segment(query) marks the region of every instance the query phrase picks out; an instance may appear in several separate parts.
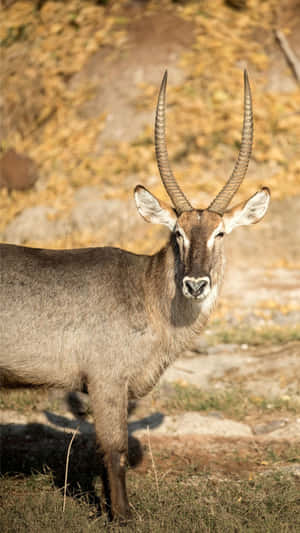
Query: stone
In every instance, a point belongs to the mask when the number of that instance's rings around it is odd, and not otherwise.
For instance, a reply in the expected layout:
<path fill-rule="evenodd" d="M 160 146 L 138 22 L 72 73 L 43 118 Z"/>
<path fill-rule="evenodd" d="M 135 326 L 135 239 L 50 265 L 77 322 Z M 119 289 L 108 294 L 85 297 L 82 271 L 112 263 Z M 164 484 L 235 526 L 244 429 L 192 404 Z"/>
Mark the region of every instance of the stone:
<path fill-rule="evenodd" d="M 268 423 L 264 424 L 259 424 L 255 426 L 254 426 L 253 430 L 254 434 L 259 435 L 273 432 L 280 428 L 281 428 L 287 425 L 288 421 L 287 419 L 283 419 L 279 420 L 274 420 Z"/>
<path fill-rule="evenodd" d="M 5 187 L 9 190 L 15 189 L 20 190 L 27 189 L 33 186 L 38 178 L 38 171 L 36 163 L 29 157 L 25 155 L 17 153 L 12 147 L 3 154 L 0 160 L 0 187 Z"/>
<path fill-rule="evenodd" d="M 141 436 L 148 431 L 148 426 L 152 435 L 167 435 L 171 436 L 194 435 L 209 435 L 221 437 L 248 437 L 252 436 L 252 432 L 249 426 L 245 424 L 228 419 L 220 419 L 213 416 L 203 415 L 197 412 L 186 412 L 182 414 L 171 416 L 164 416 L 159 413 L 152 415 L 153 420 L 144 419 L 131 424 L 131 433 L 135 432 L 135 436 Z"/>
<path fill-rule="evenodd" d="M 3 241 L 10 242 L 16 244 L 23 244 L 32 241 L 49 241 L 58 239 L 67 233 L 70 230 L 68 221 L 64 219 L 52 219 L 56 212 L 54 208 L 41 205 L 24 209 L 19 215 L 8 224 L 3 234 Z"/>

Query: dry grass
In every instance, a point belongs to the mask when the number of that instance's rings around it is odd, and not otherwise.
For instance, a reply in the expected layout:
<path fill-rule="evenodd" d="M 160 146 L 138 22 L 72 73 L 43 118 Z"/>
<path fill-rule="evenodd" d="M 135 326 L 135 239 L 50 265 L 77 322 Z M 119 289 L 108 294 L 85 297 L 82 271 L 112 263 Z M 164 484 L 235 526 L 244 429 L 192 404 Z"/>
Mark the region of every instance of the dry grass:
<path fill-rule="evenodd" d="M 129 472 L 129 496 L 133 505 L 133 520 L 126 526 L 121 527 L 123 532 L 171 532 L 175 531 L 196 532 L 233 532 L 252 531 L 258 533 L 296 533 L 300 527 L 299 481 L 292 475 L 279 473 L 259 476 L 250 481 L 235 481 L 212 476 L 183 473 L 179 475 L 168 474 L 160 477 L 160 502 L 158 498 L 152 473 L 148 472 L 142 476 Z M 120 531 L 119 526 L 112 524 L 108 524 L 105 516 L 95 516 L 95 509 L 88 504 L 84 494 L 78 501 L 68 498 L 65 513 L 62 512 L 62 494 L 53 485 L 51 475 L 39 475 L 22 478 L 2 478 L 0 488 L 0 497 L 5 503 L 0 510 L 0 525 L 2 533 L 33 531 L 51 532 L 59 530 L 78 532 L 89 531 Z"/>
<path fill-rule="evenodd" d="M 300 341 L 300 327 L 296 324 L 281 326 L 274 324 L 253 327 L 242 324 L 243 323 L 238 324 L 234 327 L 230 327 L 223 321 L 214 320 L 210 325 L 209 333 L 204 332 L 205 338 L 209 346 L 215 346 L 221 343 L 228 344 L 246 345 L 253 346 L 284 344 L 295 341 Z"/>

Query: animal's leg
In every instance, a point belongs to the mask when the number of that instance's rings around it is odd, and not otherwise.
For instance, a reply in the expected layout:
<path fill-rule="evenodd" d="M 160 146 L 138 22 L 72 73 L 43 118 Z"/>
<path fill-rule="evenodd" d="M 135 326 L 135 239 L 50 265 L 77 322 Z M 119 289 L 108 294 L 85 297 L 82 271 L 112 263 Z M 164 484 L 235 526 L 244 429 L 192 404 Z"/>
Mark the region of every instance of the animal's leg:
<path fill-rule="evenodd" d="M 110 490 L 111 512 L 113 518 L 129 518 L 131 514 L 126 489 L 126 473 L 127 459 L 128 455 L 127 451 L 119 451 L 113 450 L 106 453 L 104 458 L 107 469 Z"/>
<path fill-rule="evenodd" d="M 103 386 L 93 386 L 92 383 L 89 387 L 89 393 L 94 412 L 96 435 L 103 457 L 106 469 L 109 495 L 109 508 L 111 517 L 124 519 L 130 516 L 130 511 L 126 488 L 126 470 L 128 454 L 127 410 L 127 388 L 124 384 L 117 386 L 115 383 L 113 387 Z"/>

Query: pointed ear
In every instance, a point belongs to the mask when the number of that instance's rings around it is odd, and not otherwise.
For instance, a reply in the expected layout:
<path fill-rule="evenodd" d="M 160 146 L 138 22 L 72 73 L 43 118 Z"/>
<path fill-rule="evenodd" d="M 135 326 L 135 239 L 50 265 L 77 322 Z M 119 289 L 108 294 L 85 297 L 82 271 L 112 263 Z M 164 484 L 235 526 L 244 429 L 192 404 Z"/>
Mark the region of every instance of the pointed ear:
<path fill-rule="evenodd" d="M 248 225 L 257 223 L 261 220 L 267 211 L 270 199 L 270 192 L 268 188 L 264 187 L 262 190 L 253 195 L 249 200 L 236 206 L 224 213 L 223 219 L 225 227 L 225 232 L 230 233 L 235 227 Z"/>
<path fill-rule="evenodd" d="M 136 205 L 139 213 L 146 221 L 155 224 L 162 224 L 168 227 L 171 231 L 173 230 L 177 220 L 176 212 L 169 206 L 163 202 L 158 200 L 155 196 L 150 193 L 147 189 L 140 185 L 137 185 L 135 189 L 134 193 Z"/>

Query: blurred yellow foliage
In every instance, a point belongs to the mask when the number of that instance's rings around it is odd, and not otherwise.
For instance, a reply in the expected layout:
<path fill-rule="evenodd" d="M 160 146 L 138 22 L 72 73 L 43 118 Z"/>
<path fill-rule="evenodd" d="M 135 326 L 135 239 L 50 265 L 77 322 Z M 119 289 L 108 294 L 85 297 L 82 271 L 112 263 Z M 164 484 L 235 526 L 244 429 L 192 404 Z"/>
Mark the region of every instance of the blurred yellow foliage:
<path fill-rule="evenodd" d="M 6 110 L 2 125 L 7 135 L 2 140 L 3 147 L 11 146 L 33 157 L 38 163 L 44 186 L 32 191 L 15 191 L 10 195 L 0 189 L 0 230 L 25 207 L 42 204 L 59 206 L 62 212 L 71 206 L 74 190 L 83 185 L 100 185 L 104 197 L 128 198 L 132 186 L 125 185 L 127 175 L 138 174 L 141 183 L 157 172 L 153 148 L 149 143 L 152 133 L 152 124 L 133 142 L 120 142 L 97 153 L 97 139 L 105 126 L 106 109 L 98 116 L 84 119 L 79 112 L 80 106 L 91 98 L 95 89 L 91 83 L 76 87 L 67 82 L 83 68 L 93 53 L 103 46 L 121 55 L 128 36 L 129 17 L 125 17 L 122 2 L 114 1 L 110 9 L 95 3 L 72 0 L 68 2 L 46 1 L 39 12 L 31 1 L 20 1 L 7 8 L 0 27 L 0 38 L 2 54 L 2 95 Z M 300 193 L 300 159 L 299 155 L 300 121 L 300 89 L 291 93 L 270 91 L 268 87 L 269 60 L 260 35 L 266 35 L 270 42 L 273 38 L 274 12 L 278 6 L 278 1 L 249 0 L 247 10 L 240 12 L 231 9 L 221 0 L 205 0 L 201 2 L 175 3 L 170 0 L 150 0 L 143 8 L 141 17 L 153 12 L 160 16 L 162 8 L 194 23 L 195 39 L 193 47 L 180 58 L 180 65 L 186 74 L 185 84 L 168 88 L 168 123 L 167 128 L 169 155 L 178 177 L 187 194 L 204 202 L 220 188 L 231 169 L 238 150 L 242 120 L 242 81 L 241 68 L 248 67 L 253 93 L 255 120 L 255 137 L 253 157 L 258 165 L 276 163 L 276 171 L 269 172 L 265 182 L 271 187 L 273 199 Z M 154 109 L 158 87 L 138 84 L 142 96 L 137 103 L 137 109 Z M 261 185 L 261 176 L 252 175 L 250 167 L 247 196 Z M 84 239 L 78 235 L 55 245 L 83 245 Z M 132 246 L 143 251 L 147 246 L 140 243 Z"/>

